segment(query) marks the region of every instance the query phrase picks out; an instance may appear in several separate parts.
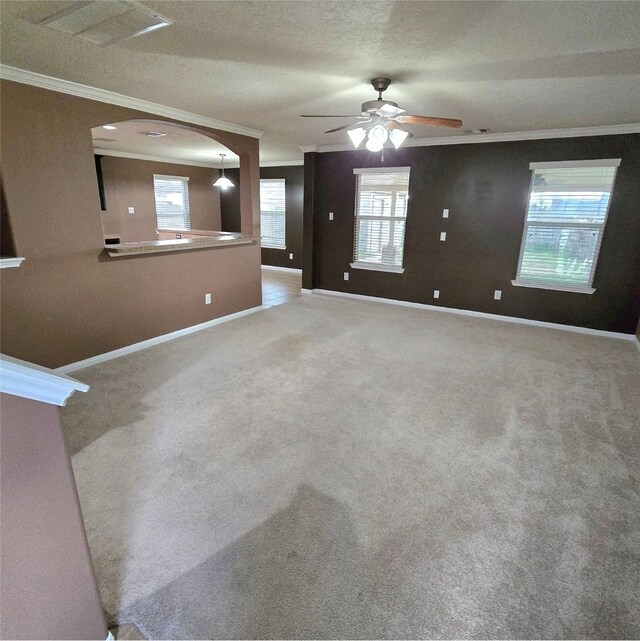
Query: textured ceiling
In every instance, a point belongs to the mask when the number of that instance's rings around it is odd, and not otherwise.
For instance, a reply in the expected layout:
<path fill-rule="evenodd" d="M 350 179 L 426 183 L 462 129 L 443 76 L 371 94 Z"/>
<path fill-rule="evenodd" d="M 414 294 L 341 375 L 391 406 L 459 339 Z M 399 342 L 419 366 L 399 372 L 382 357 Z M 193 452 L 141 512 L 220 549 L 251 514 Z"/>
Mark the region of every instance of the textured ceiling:
<path fill-rule="evenodd" d="M 214 167 L 220 166 L 220 154 L 225 153 L 225 166 L 237 166 L 239 162 L 238 156 L 222 145 L 213 140 L 202 135 L 179 127 L 135 120 L 112 123 L 116 130 L 107 130 L 102 126 L 91 129 L 95 149 L 135 154 L 139 155 L 201 163 Z M 145 134 L 150 131 L 165 133 L 166 136 L 154 138 Z"/>
<path fill-rule="evenodd" d="M 464 129 L 489 128 L 493 133 L 640 122 L 640 3 L 634 1 L 504 2 L 338 1 L 323 0 L 219 1 L 147 1 L 143 2 L 175 22 L 168 28 L 107 47 L 100 48 L 28 22 L 46 17 L 71 3 L 3 0 L 1 4 L 1 57 L 3 63 L 262 130 L 261 160 L 272 161 L 300 158 L 299 145 L 345 143 L 345 132 L 325 135 L 322 130 L 349 122 L 344 120 L 310 120 L 298 118 L 301 113 L 358 113 L 360 103 L 375 96 L 367 81 L 375 75 L 389 75 L 394 82 L 384 96 L 397 102 L 410 113 L 463 118 Z M 418 137 L 452 135 L 452 131 L 429 127 L 412 127 Z"/>

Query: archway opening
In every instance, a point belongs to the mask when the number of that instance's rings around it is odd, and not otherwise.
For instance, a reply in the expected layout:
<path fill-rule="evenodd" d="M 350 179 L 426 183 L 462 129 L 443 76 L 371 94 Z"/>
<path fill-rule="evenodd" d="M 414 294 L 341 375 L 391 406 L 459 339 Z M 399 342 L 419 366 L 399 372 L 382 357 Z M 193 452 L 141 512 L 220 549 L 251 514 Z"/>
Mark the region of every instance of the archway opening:
<path fill-rule="evenodd" d="M 105 244 L 114 244 L 231 233 L 253 234 L 252 226 L 243 223 L 242 208 L 243 194 L 252 190 L 241 190 L 241 164 L 248 161 L 239 148 L 235 150 L 224 144 L 221 136 L 192 127 L 162 120 L 136 119 L 102 124 L 91 129 Z M 219 179 L 223 174 L 228 181 L 221 187 Z"/>

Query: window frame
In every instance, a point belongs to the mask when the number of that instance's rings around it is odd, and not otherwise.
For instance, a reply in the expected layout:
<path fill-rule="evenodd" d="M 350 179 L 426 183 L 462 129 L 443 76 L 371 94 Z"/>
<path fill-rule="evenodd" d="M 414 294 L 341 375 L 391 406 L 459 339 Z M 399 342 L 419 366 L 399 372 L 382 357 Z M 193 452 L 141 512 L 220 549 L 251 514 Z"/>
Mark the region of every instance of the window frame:
<path fill-rule="evenodd" d="M 189 182 L 189 176 L 184 176 L 157 174 L 153 173 L 154 206 L 156 219 L 156 229 L 174 229 L 187 232 L 191 230 L 190 203 L 190 198 L 188 186 Z M 186 220 L 186 227 L 162 227 L 159 225 L 158 214 L 158 209 L 156 195 L 156 187 L 155 185 L 156 179 L 180 181 L 183 185 L 183 191 L 187 201 L 183 201 L 184 217 Z"/>
<path fill-rule="evenodd" d="M 404 250 L 406 238 L 406 225 L 408 216 L 409 194 L 409 188 L 411 177 L 411 166 L 397 166 L 395 167 L 354 168 L 353 172 L 356 177 L 355 191 L 354 218 L 353 262 L 350 263 L 350 268 L 391 273 L 403 274 L 405 270 L 404 265 Z M 364 174 L 379 174 L 400 173 L 403 172 L 408 172 L 407 195 L 407 203 L 404 217 L 386 216 L 358 215 L 360 188 L 360 176 Z M 394 221 L 403 220 L 405 225 L 402 247 L 402 265 L 392 265 L 379 262 L 366 262 L 357 260 L 358 226 L 359 220 L 374 220 L 376 221 L 387 220 L 393 223 Z M 396 195 L 394 193 L 392 200 L 390 211 L 395 212 Z"/>
<path fill-rule="evenodd" d="M 531 176 L 517 267 L 516 276 L 511 282 L 513 286 L 588 294 L 593 294 L 596 290 L 593 285 L 597 265 L 611 205 L 617 172 L 621 159 L 608 159 L 566 161 L 532 162 L 529 165 Z M 602 223 L 542 222 L 529 223 L 528 218 L 535 177 L 537 169 L 572 169 L 585 167 L 613 167 L 614 171 L 611 183 L 610 194 Z M 599 230 L 599 235 L 596 244 L 588 280 L 586 284 L 572 284 L 549 280 L 530 280 L 521 277 L 521 272 L 528 231 L 530 227 L 540 227 L 565 229 L 580 228 L 590 228 Z"/>
<path fill-rule="evenodd" d="M 263 213 L 262 208 L 262 195 L 260 199 L 260 225 L 261 231 L 260 244 L 261 248 L 272 249 L 283 251 L 286 251 L 287 247 L 287 230 L 286 211 L 287 213 L 286 197 L 287 193 L 286 188 L 286 178 L 260 178 L 260 188 L 262 188 L 263 183 L 273 183 L 282 184 L 284 197 L 283 200 L 284 204 L 283 221 L 283 245 L 263 244 L 262 231 L 263 226 L 262 223 L 262 217 Z M 273 214 L 275 212 L 269 212 L 269 214 Z"/>

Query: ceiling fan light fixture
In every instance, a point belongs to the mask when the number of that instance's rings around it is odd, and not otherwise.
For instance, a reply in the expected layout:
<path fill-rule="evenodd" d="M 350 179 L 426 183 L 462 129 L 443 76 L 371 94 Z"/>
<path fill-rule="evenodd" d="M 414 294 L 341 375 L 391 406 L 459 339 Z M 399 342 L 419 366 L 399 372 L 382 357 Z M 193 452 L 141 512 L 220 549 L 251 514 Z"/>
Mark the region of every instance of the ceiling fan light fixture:
<path fill-rule="evenodd" d="M 376 77 L 371 80 L 371 84 L 378 95 L 378 99 L 365 101 L 361 106 L 361 116 L 331 115 L 326 114 L 318 115 L 302 115 L 306 118 L 355 118 L 361 122 L 352 122 L 327 130 L 325 134 L 347 131 L 354 147 L 358 149 L 366 137 L 366 148 L 373 152 L 381 151 L 389 139 L 397 150 L 412 133 L 405 131 L 400 125 L 404 124 L 459 128 L 464 124 L 458 119 L 406 114 L 405 110 L 400 107 L 395 102 L 383 99 L 382 95 L 392 82 L 388 77 Z M 484 133 L 484 130 L 474 130 L 467 133 Z"/>
<path fill-rule="evenodd" d="M 365 129 L 361 127 L 357 127 L 359 128 L 351 129 L 347 130 L 347 134 L 348 134 L 351 141 L 355 148 L 358 148 L 367 135 Z"/>
<path fill-rule="evenodd" d="M 401 129 L 393 129 L 389 134 L 389 139 L 397 150 L 401 146 L 409 134 L 409 132 Z"/>
<path fill-rule="evenodd" d="M 389 134 L 386 129 L 382 125 L 376 124 L 369 130 L 368 137 L 368 141 L 378 144 L 382 147 L 389 137 Z"/>
<path fill-rule="evenodd" d="M 219 154 L 221 158 L 221 174 L 219 178 L 213 183 L 213 186 L 223 190 L 225 190 L 231 187 L 234 187 L 234 183 L 229 179 L 225 176 L 224 169 L 224 158 L 226 154 Z"/>

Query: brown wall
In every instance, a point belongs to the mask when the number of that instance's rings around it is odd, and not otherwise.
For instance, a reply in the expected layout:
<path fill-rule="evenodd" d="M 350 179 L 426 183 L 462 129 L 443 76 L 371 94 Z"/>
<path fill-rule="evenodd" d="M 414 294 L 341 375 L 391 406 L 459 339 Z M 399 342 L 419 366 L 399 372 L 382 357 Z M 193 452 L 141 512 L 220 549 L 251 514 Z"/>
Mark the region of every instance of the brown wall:
<path fill-rule="evenodd" d="M 2 562 L 1 583 L 1 612 L 0 635 L 2 639 L 106 639 L 108 631 L 93 572 L 71 466 L 66 450 L 57 407 L 7 394 L 0 394 L 1 434 L 1 506 L 0 545 Z"/>
<path fill-rule="evenodd" d="M 0 177 L 0 256 L 5 257 L 15 257 L 15 248 L 13 240 L 13 234 L 11 228 L 1 176 Z"/>
<path fill-rule="evenodd" d="M 237 188 L 240 180 L 239 170 L 234 168 L 224 170 L 225 174 L 234 184 L 236 188 L 229 189 L 220 191 L 221 223 L 221 227 L 223 231 L 232 232 L 240 232 L 241 224 L 240 197 L 240 190 Z"/>
<path fill-rule="evenodd" d="M 153 185 L 153 174 L 159 174 L 189 177 L 188 189 L 191 229 L 214 230 L 221 230 L 219 190 L 211 186 L 218 175 L 218 170 L 214 169 L 109 156 L 105 156 L 101 159 L 107 210 L 102 212 L 103 227 L 106 236 L 119 236 L 122 242 L 145 240 L 156 240 L 157 223 Z M 128 214 L 128 206 L 135 206 L 135 214 Z"/>
<path fill-rule="evenodd" d="M 286 226 L 286 249 L 282 250 L 269 248 L 262 248 L 262 264 L 300 269 L 302 269 L 303 257 L 303 188 L 304 166 L 284 166 L 282 167 L 261 167 L 260 172 L 261 178 L 267 179 L 284 178 L 286 181 L 285 186 Z M 291 252 L 294 256 L 293 260 L 288 259 Z"/>
<path fill-rule="evenodd" d="M 354 167 L 382 166 L 379 155 L 361 151 L 305 154 L 305 220 L 313 223 L 313 230 L 308 233 L 305 224 L 305 257 L 313 250 L 312 261 L 305 263 L 304 286 L 410 301 L 633 334 L 640 315 L 640 214 L 640 134 L 629 135 L 421 147 L 385 151 L 385 166 L 411 166 L 410 195 L 406 233 L 404 275 L 350 269 L 353 253 L 355 185 Z M 511 286 L 516 273 L 530 182 L 529 162 L 592 159 L 621 157 L 594 282 L 597 291 L 591 295 Z M 501 302 L 492 300 L 495 288 L 503 291 Z M 447 231 L 447 242 L 439 242 L 439 232 Z M 433 289 L 440 289 L 440 300 L 433 300 Z M 442 219 L 442 209 L 449 208 L 450 218 Z M 336 213 L 334 221 L 328 221 L 328 211 Z M 344 271 L 350 272 L 350 281 L 343 281 Z M 313 202 L 313 211 L 306 210 L 308 202 Z"/>
<path fill-rule="evenodd" d="M 1 84 L 2 148 L 2 178 L 17 254 L 27 258 L 20 268 L 2 270 L 2 351 L 9 355 L 49 367 L 59 366 L 261 304 L 260 248 L 256 245 L 111 259 L 105 253 L 90 129 L 101 124 L 154 116 L 136 111 L 4 80 Z M 241 156 L 241 213 L 243 233 L 259 233 L 259 183 L 258 140 L 199 127 Z M 204 294 L 212 291 L 214 304 L 204 306 Z"/>

